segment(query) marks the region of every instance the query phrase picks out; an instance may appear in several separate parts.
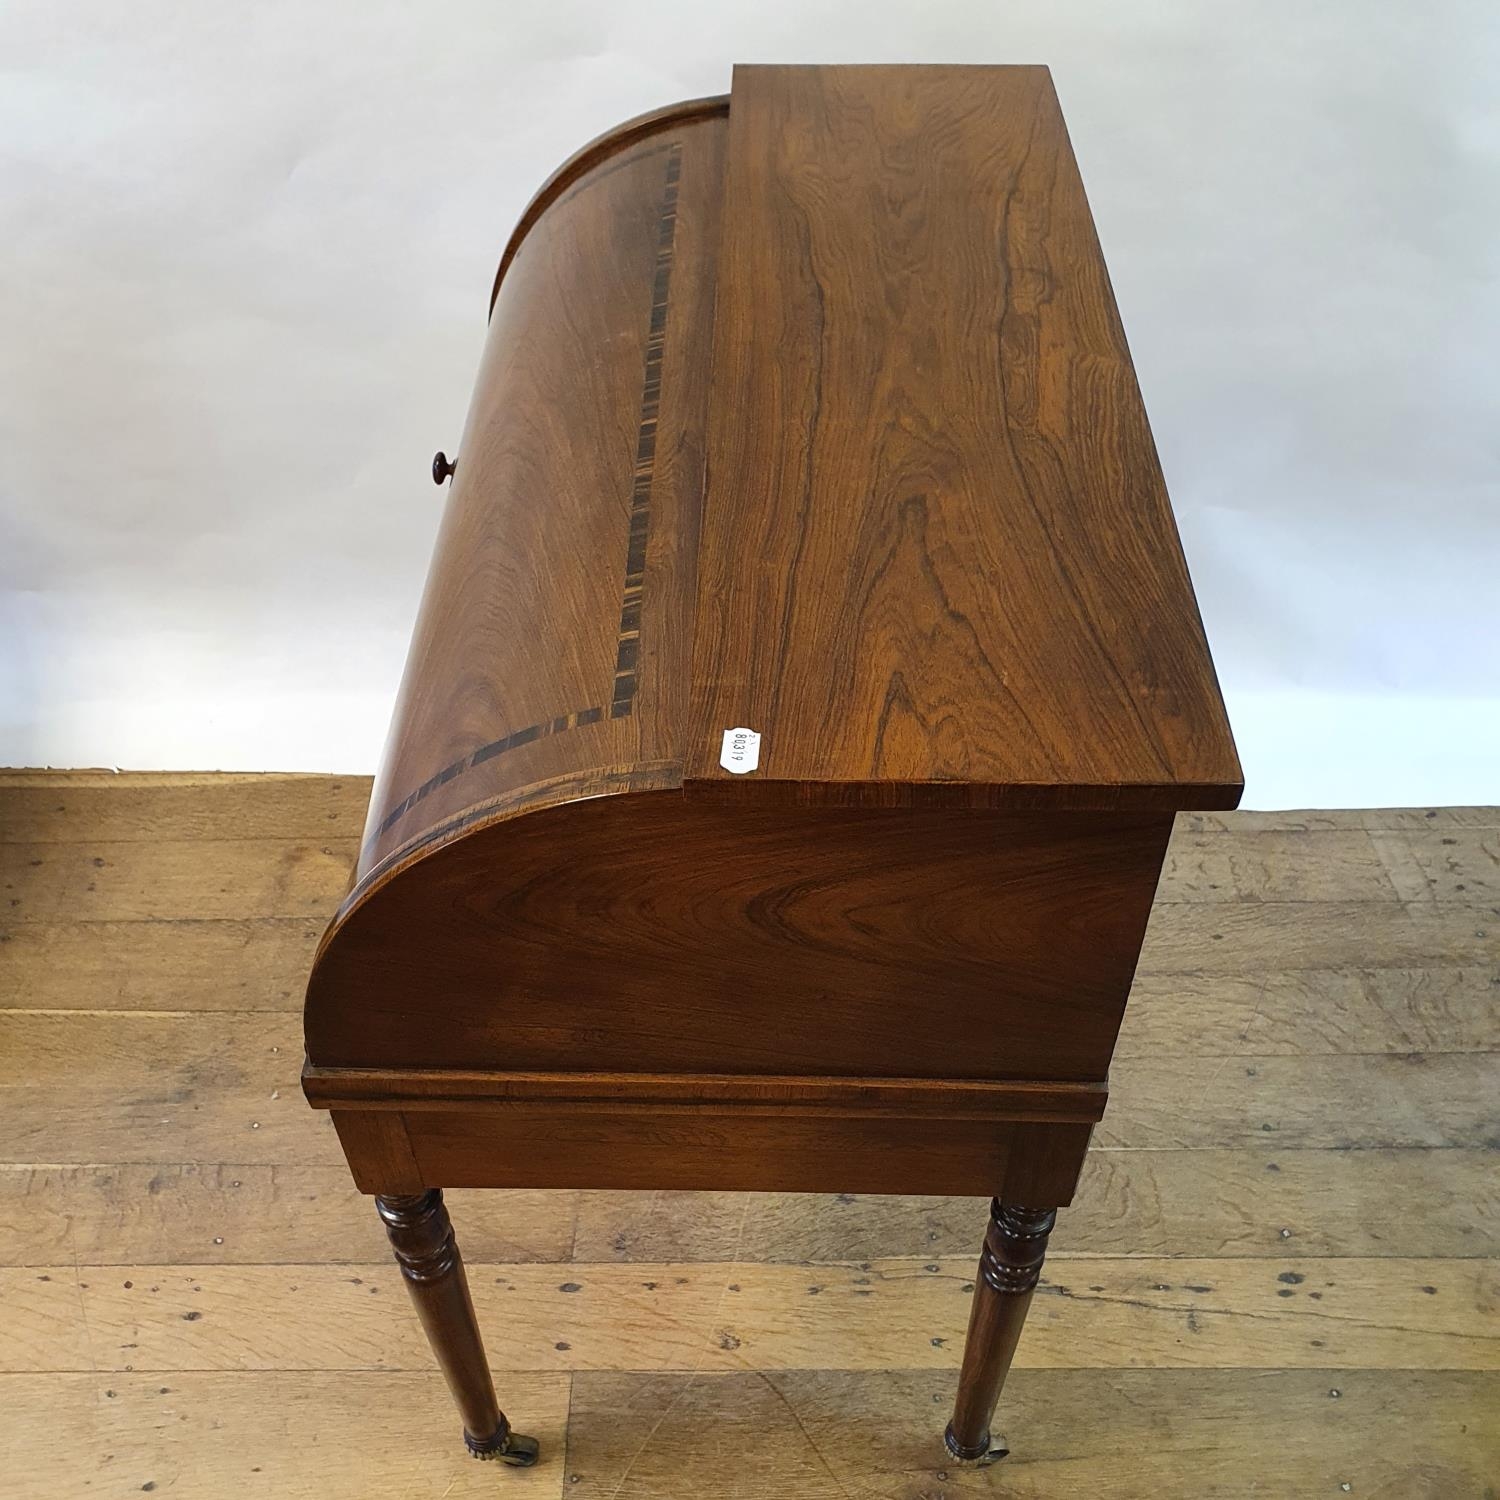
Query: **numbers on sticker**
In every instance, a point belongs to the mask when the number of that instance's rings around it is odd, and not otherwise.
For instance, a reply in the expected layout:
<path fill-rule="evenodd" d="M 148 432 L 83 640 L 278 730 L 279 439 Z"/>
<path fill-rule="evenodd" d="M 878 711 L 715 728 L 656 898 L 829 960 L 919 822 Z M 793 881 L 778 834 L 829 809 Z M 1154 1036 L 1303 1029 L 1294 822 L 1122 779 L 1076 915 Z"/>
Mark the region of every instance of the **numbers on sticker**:
<path fill-rule="evenodd" d="M 723 731 L 720 758 L 720 766 L 734 774 L 745 774 L 758 768 L 761 737 L 759 733 L 746 727 L 737 727 Z"/>

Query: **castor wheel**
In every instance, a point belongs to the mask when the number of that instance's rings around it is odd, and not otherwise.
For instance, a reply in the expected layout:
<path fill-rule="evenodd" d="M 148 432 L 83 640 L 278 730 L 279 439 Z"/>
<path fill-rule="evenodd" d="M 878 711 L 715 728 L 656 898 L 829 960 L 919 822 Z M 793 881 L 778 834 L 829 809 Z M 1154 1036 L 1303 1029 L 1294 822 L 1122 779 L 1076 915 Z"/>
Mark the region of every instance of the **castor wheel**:
<path fill-rule="evenodd" d="M 471 1455 L 482 1460 L 495 1460 L 515 1467 L 529 1467 L 536 1464 L 539 1454 L 539 1441 L 535 1438 L 513 1432 L 505 1424 L 492 1438 L 483 1441 L 476 1439 L 466 1430 L 464 1434 L 465 1443 Z"/>
<path fill-rule="evenodd" d="M 992 1464 L 1006 1457 L 1010 1451 L 1003 1438 L 992 1438 L 987 1432 L 981 1443 L 971 1448 L 966 1446 L 959 1441 L 950 1422 L 944 1433 L 945 1445 L 952 1456 L 967 1464 L 978 1466 Z"/>

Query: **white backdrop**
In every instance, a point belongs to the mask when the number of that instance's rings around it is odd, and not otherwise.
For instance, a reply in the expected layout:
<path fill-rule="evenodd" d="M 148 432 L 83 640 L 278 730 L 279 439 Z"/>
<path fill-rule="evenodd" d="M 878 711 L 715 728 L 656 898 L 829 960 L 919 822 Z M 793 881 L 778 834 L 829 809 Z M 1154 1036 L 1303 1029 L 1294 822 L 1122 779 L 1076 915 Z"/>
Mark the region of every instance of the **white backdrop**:
<path fill-rule="evenodd" d="M 572 148 L 620 119 L 663 102 L 727 89 L 731 61 L 1042 61 L 1052 66 L 1115 282 L 1248 774 L 1248 806 L 1500 802 L 1500 13 L 1490 1 L 1214 3 L 1210 0 L 733 0 L 364 3 L 0 0 L 0 764 L 356 771 L 374 767 L 441 504 L 426 472 L 433 449 L 456 444 L 485 327 L 487 293 L 502 242 L 532 189 Z"/>

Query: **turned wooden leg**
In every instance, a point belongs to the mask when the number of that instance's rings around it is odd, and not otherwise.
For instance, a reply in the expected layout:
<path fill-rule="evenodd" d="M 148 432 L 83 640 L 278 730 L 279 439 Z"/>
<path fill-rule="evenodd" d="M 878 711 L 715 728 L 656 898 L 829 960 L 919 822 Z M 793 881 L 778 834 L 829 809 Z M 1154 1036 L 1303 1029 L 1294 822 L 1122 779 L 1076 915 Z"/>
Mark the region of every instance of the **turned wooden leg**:
<path fill-rule="evenodd" d="M 538 1454 L 537 1440 L 514 1433 L 498 1405 L 473 1307 L 465 1272 L 441 1190 L 432 1189 L 417 1195 L 377 1196 L 376 1204 L 421 1321 L 463 1419 L 465 1444 L 474 1456 L 521 1466 L 534 1465 Z"/>
<path fill-rule="evenodd" d="M 1004 1457 L 1008 1449 L 992 1445 L 990 1423 L 1016 1349 L 1057 1211 L 1003 1204 L 992 1199 L 990 1220 L 979 1262 L 954 1414 L 944 1436 L 949 1450 L 956 1458 L 989 1462 Z"/>

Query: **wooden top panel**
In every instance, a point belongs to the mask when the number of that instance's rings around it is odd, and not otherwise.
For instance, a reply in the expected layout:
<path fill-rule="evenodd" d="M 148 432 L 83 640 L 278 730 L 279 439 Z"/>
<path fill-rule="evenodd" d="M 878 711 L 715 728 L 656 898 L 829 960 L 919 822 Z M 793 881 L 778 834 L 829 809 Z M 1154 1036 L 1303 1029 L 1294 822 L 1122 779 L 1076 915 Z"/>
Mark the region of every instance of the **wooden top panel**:
<path fill-rule="evenodd" d="M 953 802 L 992 806 L 1210 808 L 1237 802 L 1241 774 L 1121 325 L 1058 103 L 1045 67 L 740 67 L 731 96 L 686 775 L 689 793 L 764 802 Z M 743 725 L 762 734 L 758 770 L 735 777 L 719 766 L 724 730 Z"/>

